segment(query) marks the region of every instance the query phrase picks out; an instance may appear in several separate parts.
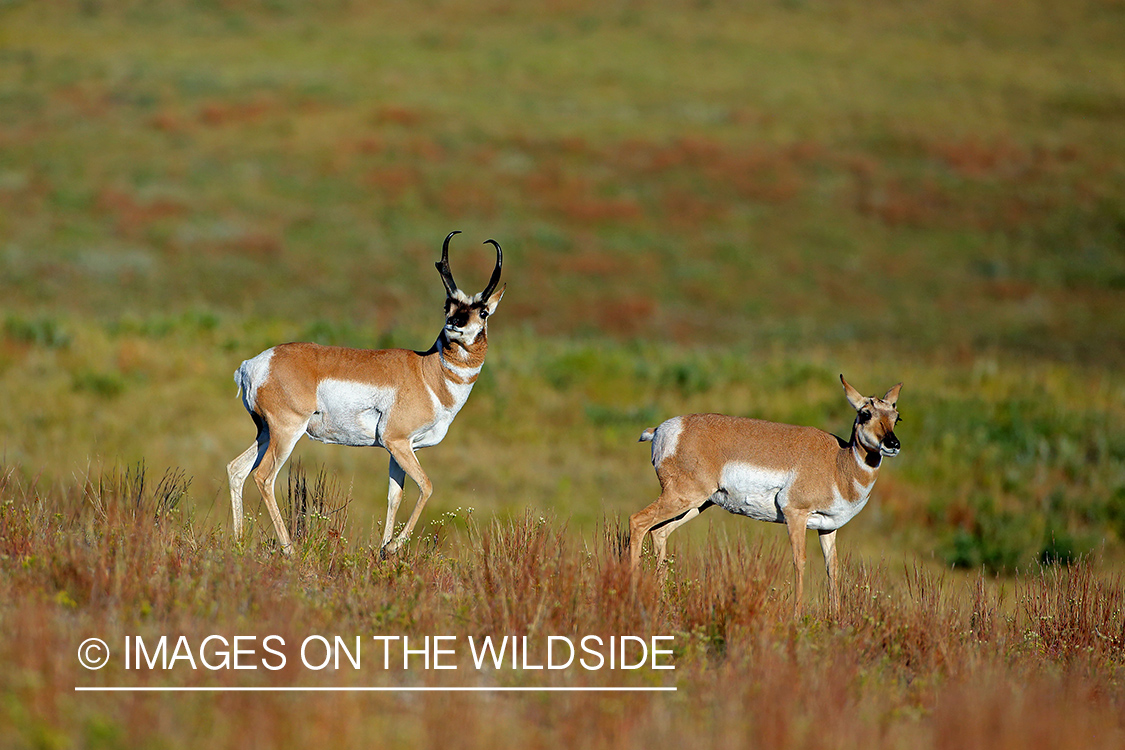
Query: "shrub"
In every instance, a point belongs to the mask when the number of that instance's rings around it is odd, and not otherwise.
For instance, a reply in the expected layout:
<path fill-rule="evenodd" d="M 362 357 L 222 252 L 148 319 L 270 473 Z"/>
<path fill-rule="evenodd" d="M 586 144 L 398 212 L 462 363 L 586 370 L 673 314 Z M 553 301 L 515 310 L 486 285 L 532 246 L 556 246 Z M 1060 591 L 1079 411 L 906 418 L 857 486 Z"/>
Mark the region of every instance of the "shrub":
<path fill-rule="evenodd" d="M 4 327 L 6 337 L 11 340 L 36 346 L 54 349 L 66 348 L 70 345 L 72 337 L 56 319 L 49 317 L 41 317 L 28 319 L 15 315 L 7 316 Z"/>

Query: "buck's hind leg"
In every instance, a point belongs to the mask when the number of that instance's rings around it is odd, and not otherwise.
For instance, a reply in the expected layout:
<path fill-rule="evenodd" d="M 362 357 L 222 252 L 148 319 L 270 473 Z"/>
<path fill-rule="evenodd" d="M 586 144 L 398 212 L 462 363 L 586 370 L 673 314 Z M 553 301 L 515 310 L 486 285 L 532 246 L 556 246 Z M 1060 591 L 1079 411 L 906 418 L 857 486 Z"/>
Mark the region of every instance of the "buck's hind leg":
<path fill-rule="evenodd" d="M 243 531 L 243 503 L 242 492 L 246 480 L 260 456 L 260 447 L 256 441 L 241 454 L 230 462 L 227 467 L 233 517 L 233 533 L 236 540 L 241 539 Z"/>
<path fill-rule="evenodd" d="M 244 514 L 243 509 L 243 488 L 250 473 L 260 462 L 268 445 L 268 429 L 264 421 L 256 415 L 251 413 L 258 428 L 258 434 L 254 442 L 242 453 L 230 462 L 227 467 L 231 498 L 233 517 L 233 533 L 236 540 L 241 539 L 243 531 Z"/>
<path fill-rule="evenodd" d="M 281 543 L 283 553 L 287 555 L 291 554 L 291 541 L 284 521 L 279 510 L 274 491 L 276 477 L 304 432 L 309 418 L 300 419 L 295 416 L 291 419 L 269 426 L 269 443 L 257 467 L 253 472 L 255 480 L 263 497 Z"/>

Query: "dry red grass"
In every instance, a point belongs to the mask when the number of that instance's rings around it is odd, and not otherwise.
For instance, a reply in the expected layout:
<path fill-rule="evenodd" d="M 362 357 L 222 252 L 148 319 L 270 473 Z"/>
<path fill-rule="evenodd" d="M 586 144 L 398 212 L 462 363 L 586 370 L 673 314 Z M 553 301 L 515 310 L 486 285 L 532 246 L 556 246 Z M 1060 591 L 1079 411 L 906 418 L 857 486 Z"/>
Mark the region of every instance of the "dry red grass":
<path fill-rule="evenodd" d="M 258 122 L 270 116 L 286 110 L 286 104 L 273 97 L 258 96 L 250 99 L 227 101 L 212 101 L 202 104 L 199 108 L 197 118 L 200 123 L 208 127 L 220 127 L 237 126 Z"/>
<path fill-rule="evenodd" d="M 143 236 L 144 231 L 154 223 L 183 216 L 188 212 L 188 207 L 181 202 L 170 198 L 158 198 L 151 200 L 142 200 L 129 191 L 106 187 L 101 190 L 94 201 L 95 209 L 111 217 L 118 235 L 133 239 Z"/>
<path fill-rule="evenodd" d="M 1007 603 L 994 582 L 979 576 L 967 587 L 908 565 L 904 574 L 846 561 L 842 621 L 823 621 L 821 608 L 803 622 L 790 620 L 789 565 L 782 550 L 714 536 L 696 549 L 679 549 L 666 585 L 649 572 L 633 583 L 620 557 L 623 539 L 613 523 L 584 540 L 560 522 L 531 515 L 466 526 L 462 517 L 431 524 L 407 555 L 391 560 L 345 542 L 347 518 L 333 512 L 344 501 L 326 483 L 290 483 L 309 520 L 295 560 L 281 560 L 260 540 L 237 552 L 220 531 L 201 528 L 174 507 L 185 480 L 170 473 L 156 486 L 137 470 L 45 492 L 0 481 L 0 613 L 5 618 L 0 653 L 6 666 L 0 684 L 11 699 L 0 710 L 0 735 L 8 745 L 31 745 L 48 736 L 76 746 L 111 737 L 115 746 L 216 746 L 309 740 L 325 747 L 348 747 L 377 738 L 393 746 L 435 742 L 469 748 L 516 743 L 522 746 L 650 747 L 654 743 L 696 746 L 983 748 L 1047 744 L 1060 747 L 1119 747 L 1125 733 L 1123 583 L 1099 576 L 1089 563 L 1018 579 Z M 456 672 L 400 670 L 313 672 L 299 667 L 293 645 L 312 632 L 331 635 L 486 636 L 674 635 L 674 672 L 476 670 L 461 653 Z M 75 665 L 77 643 L 94 634 L 116 645 L 128 634 L 155 639 L 160 633 L 200 640 L 210 634 L 281 635 L 291 660 L 278 672 L 123 670 L 119 663 L 88 673 Z M 74 685 L 675 685 L 675 695 L 581 694 L 506 695 L 414 694 L 75 694 Z"/>

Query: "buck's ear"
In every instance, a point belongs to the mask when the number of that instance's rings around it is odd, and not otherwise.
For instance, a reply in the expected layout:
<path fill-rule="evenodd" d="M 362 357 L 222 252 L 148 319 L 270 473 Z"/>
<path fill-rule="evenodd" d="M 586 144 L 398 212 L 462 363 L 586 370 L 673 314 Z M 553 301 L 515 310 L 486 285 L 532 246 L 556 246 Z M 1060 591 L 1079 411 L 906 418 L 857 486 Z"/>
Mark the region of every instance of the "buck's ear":
<path fill-rule="evenodd" d="M 898 397 L 903 384 L 899 383 L 891 388 L 884 396 L 882 400 L 888 402 L 893 409 L 897 402 Z"/>
<path fill-rule="evenodd" d="M 490 316 L 494 313 L 503 296 L 506 289 L 506 283 L 497 291 L 492 294 L 485 303 L 487 311 Z"/>
<path fill-rule="evenodd" d="M 866 402 L 866 398 L 848 383 L 841 373 L 840 379 L 845 391 L 845 395 L 850 405 L 858 412 Z"/>

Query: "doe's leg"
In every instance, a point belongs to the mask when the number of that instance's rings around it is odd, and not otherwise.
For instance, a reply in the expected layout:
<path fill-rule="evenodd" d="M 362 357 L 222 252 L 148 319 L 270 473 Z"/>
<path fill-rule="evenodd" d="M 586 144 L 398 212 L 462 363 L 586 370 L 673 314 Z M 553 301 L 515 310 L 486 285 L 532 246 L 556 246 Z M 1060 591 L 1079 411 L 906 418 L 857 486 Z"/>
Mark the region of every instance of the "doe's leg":
<path fill-rule="evenodd" d="M 667 569 L 664 565 L 667 552 L 667 540 L 673 531 L 700 515 L 703 511 L 714 505 L 708 500 L 698 507 L 690 509 L 681 515 L 671 520 L 653 527 L 650 532 L 654 543 L 654 549 L 657 559 L 657 566 L 663 577 Z"/>
<path fill-rule="evenodd" d="M 824 555 L 829 587 L 829 603 L 833 619 L 838 620 L 840 605 L 838 587 L 838 562 L 836 546 L 836 530 L 820 530 L 819 535 L 819 540 Z"/>
<path fill-rule="evenodd" d="M 635 573 L 639 567 L 644 536 L 655 527 L 676 520 L 706 503 L 710 493 L 697 491 L 693 488 L 682 488 L 671 483 L 662 487 L 662 492 L 659 498 L 651 504 L 630 517 L 630 534 L 629 555 L 631 570 Z M 662 534 L 659 542 L 654 533 L 654 545 L 659 545 L 658 553 L 663 560 L 662 552 L 668 534 L 677 526 L 683 524 L 677 524 Z"/>
<path fill-rule="evenodd" d="M 806 559 L 806 540 L 808 511 L 794 511 L 784 513 L 791 546 L 794 566 L 794 618 L 801 617 L 803 598 L 803 578 Z"/>

